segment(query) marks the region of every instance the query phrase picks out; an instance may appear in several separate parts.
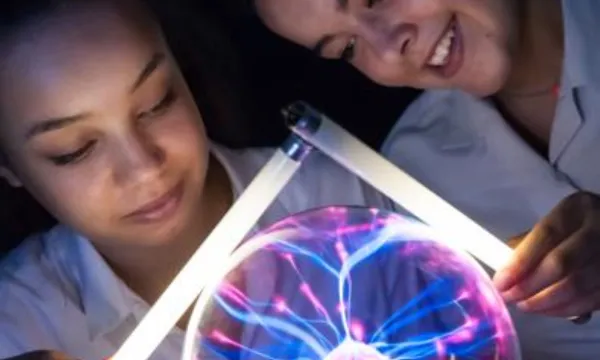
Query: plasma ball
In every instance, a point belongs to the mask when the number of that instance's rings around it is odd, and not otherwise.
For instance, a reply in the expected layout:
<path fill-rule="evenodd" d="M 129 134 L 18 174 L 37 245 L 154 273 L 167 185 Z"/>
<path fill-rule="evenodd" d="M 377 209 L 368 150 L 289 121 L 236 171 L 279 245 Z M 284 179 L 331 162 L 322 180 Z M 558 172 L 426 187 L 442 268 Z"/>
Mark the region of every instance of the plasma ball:
<path fill-rule="evenodd" d="M 194 354 L 182 360 L 510 360 L 520 360 L 519 348 L 515 330 L 504 302 L 494 288 L 488 274 L 467 254 L 444 243 L 442 236 L 420 222 L 390 212 L 357 207 L 330 207 L 310 211 L 289 217 L 263 230 L 244 242 L 232 256 L 225 276 L 214 290 L 201 295 L 194 313 L 198 315 L 189 324 L 186 346 Z"/>
<path fill-rule="evenodd" d="M 392 360 L 387 356 L 383 355 L 376 350 L 369 346 L 363 343 L 350 340 L 345 342 L 340 345 L 322 360 Z"/>

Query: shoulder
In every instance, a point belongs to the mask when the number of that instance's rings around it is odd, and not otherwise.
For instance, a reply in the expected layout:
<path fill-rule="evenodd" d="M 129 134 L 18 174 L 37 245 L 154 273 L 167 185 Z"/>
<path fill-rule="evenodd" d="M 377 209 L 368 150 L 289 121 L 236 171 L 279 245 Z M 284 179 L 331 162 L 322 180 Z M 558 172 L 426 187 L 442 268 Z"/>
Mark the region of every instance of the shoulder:
<path fill-rule="evenodd" d="M 70 233 L 67 229 L 60 226 L 48 232 L 35 235 L 29 238 L 7 256 L 0 264 L 0 323 L 0 358 L 8 357 L 21 352 L 42 348 L 52 349 L 60 345 L 56 338 L 61 331 L 59 324 L 63 321 L 68 321 L 69 310 L 77 301 L 74 286 L 60 268 L 67 265 L 60 260 L 55 251 L 61 247 L 60 240 Z"/>
<path fill-rule="evenodd" d="M 487 102 L 462 91 L 449 89 L 447 90 L 429 90 L 425 91 L 407 107 L 396 123 L 395 129 L 402 125 L 408 125 L 424 127 L 428 126 L 435 118 L 441 117 L 448 118 L 457 117 L 472 112 L 474 107 L 489 107 Z"/>
<path fill-rule="evenodd" d="M 413 145 L 425 146 L 429 148 L 446 149 L 461 148 L 462 145 L 479 136 L 483 123 L 480 119 L 485 119 L 486 124 L 490 122 L 503 123 L 500 115 L 488 101 L 477 98 L 460 90 L 427 90 L 421 96 L 412 102 L 399 118 L 384 142 L 381 151 L 386 157 L 397 152 L 399 146 L 404 152 Z M 414 151 L 410 153 L 404 153 L 403 156 L 418 157 L 419 153 Z"/>
<path fill-rule="evenodd" d="M 498 116 L 497 112 L 484 101 L 459 90 L 428 90 L 415 99 L 402 114 L 396 122 L 383 144 L 381 151 L 386 157 L 398 150 L 394 149 L 401 143 L 403 150 L 414 142 L 423 143 L 437 147 L 442 146 L 448 141 L 452 142 L 461 142 L 460 138 L 455 141 L 452 138 L 461 137 L 466 132 L 472 132 L 470 125 L 477 122 L 470 119 L 478 119 L 484 114 L 488 117 Z M 403 154 L 407 156 L 419 156 L 417 152 L 413 154 Z"/>
<path fill-rule="evenodd" d="M 33 292 L 43 291 L 50 285 L 64 284 L 71 281 L 68 270 L 71 254 L 72 244 L 76 236 L 74 232 L 65 226 L 59 225 L 49 231 L 33 235 L 25 240 L 21 245 L 11 252 L 0 263 L 0 287 L 10 287 L 29 288 Z"/>
<path fill-rule="evenodd" d="M 581 18 L 590 18 L 588 19 L 596 18 L 600 11 L 600 2 L 593 0 L 580 0 L 576 1 L 566 0 L 562 0 L 562 7 L 565 18 L 568 20 L 572 17 Z M 594 23 L 586 23 L 584 24 L 578 24 L 581 25 L 594 26 Z"/>

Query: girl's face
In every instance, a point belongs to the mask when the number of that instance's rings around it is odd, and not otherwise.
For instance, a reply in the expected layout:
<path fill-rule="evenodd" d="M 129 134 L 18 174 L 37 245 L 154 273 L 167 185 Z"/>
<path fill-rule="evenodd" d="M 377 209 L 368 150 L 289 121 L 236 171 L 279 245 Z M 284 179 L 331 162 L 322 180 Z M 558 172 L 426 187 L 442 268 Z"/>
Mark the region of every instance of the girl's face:
<path fill-rule="evenodd" d="M 2 44 L 6 56 L 0 65 L 0 142 L 11 166 L 1 172 L 16 184 L 21 183 L 57 218 L 98 242 L 135 245 L 164 243 L 183 231 L 198 215 L 208 162 L 207 141 L 199 113 L 176 65 L 156 28 L 142 20 L 138 21 L 109 6 L 97 5 L 78 10 L 67 10 L 26 28 Z"/>
<path fill-rule="evenodd" d="M 481 97 L 498 91 L 506 79 L 509 69 L 509 51 L 516 27 L 516 1 L 508 0 L 255 0 L 258 11 L 266 25 L 279 34 L 301 45 L 314 50 L 317 54 L 326 58 L 346 60 L 374 81 L 386 86 L 409 86 L 419 88 L 460 88 Z"/>

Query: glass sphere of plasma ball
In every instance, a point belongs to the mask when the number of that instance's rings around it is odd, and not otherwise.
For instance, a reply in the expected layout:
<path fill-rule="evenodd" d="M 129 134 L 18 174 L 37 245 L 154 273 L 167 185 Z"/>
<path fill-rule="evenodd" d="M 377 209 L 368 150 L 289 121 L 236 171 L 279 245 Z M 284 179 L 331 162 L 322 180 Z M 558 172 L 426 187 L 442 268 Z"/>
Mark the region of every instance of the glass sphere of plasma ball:
<path fill-rule="evenodd" d="M 475 260 L 462 251 L 444 244 L 439 234 L 420 222 L 391 212 L 359 207 L 328 207 L 305 212 L 291 216 L 252 236 L 231 257 L 221 276 L 216 271 L 214 286 L 208 285 L 196 304 L 187 331 L 183 359 L 266 360 L 390 360 L 399 359 L 440 360 L 520 360 L 519 346 L 509 313 L 486 273 Z"/>

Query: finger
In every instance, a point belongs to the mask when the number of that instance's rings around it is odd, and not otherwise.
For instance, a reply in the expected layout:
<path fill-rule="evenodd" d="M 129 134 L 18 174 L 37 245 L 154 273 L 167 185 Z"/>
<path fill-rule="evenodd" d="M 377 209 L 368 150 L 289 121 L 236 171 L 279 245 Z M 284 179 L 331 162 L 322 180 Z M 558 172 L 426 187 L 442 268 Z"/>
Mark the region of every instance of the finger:
<path fill-rule="evenodd" d="M 552 215 L 535 226 L 531 232 L 527 234 L 515 250 L 511 259 L 508 265 L 494 276 L 494 283 L 499 292 L 504 292 L 510 289 L 536 269 L 546 256 L 551 251 L 569 234 L 565 234 L 553 224 Z"/>
<path fill-rule="evenodd" d="M 566 277 L 529 298 L 519 303 L 518 307 L 526 311 L 536 312 L 540 312 L 567 307 L 570 304 L 580 302 L 581 299 L 593 298 L 596 293 L 600 291 L 600 277 L 598 276 L 596 266 L 591 265 Z"/>
<path fill-rule="evenodd" d="M 581 316 L 581 314 L 589 314 L 595 311 L 600 308 L 600 292 L 599 292 L 587 297 L 579 299 L 572 303 L 568 304 L 555 308 L 537 312 L 536 313 L 541 315 L 548 316 L 566 318 L 577 318 Z"/>
<path fill-rule="evenodd" d="M 497 288 L 500 292 L 504 288 L 510 288 L 510 284 L 509 284 L 511 280 L 509 278 L 511 275 L 510 271 L 507 265 L 502 271 L 498 271 L 494 276 L 493 280 Z M 521 244 L 529 232 L 527 232 L 511 238 L 506 242 L 509 247 L 514 250 Z"/>
<path fill-rule="evenodd" d="M 577 202 L 576 196 L 570 196 L 564 200 L 539 222 L 534 227 L 519 243 L 509 264 L 501 271 L 496 275 L 494 281 L 499 291 L 505 291 L 511 287 L 536 268 L 549 251 L 551 250 L 578 228 L 581 221 L 577 218 L 573 218 L 573 204 Z"/>
<path fill-rule="evenodd" d="M 541 262 L 537 268 L 521 281 L 516 284 L 510 289 L 502 294 L 505 301 L 510 302 L 521 301 L 533 296 L 541 291 L 571 274 L 579 269 L 586 267 L 587 264 L 593 263 L 595 251 L 587 244 L 591 242 L 591 233 L 586 229 L 581 229 L 567 239 L 551 251 Z M 593 275 L 598 271 L 594 268 L 588 269 Z M 575 276 L 586 276 L 579 272 Z"/>

